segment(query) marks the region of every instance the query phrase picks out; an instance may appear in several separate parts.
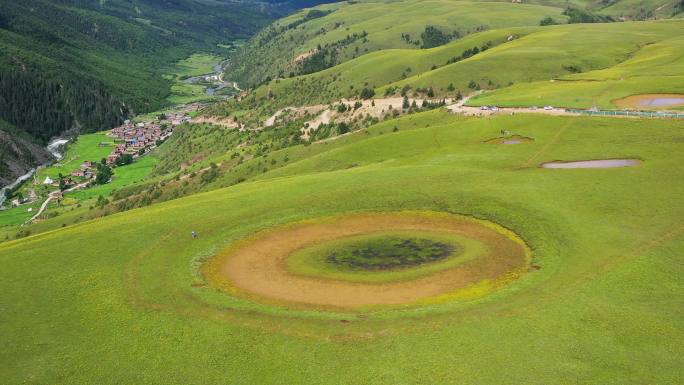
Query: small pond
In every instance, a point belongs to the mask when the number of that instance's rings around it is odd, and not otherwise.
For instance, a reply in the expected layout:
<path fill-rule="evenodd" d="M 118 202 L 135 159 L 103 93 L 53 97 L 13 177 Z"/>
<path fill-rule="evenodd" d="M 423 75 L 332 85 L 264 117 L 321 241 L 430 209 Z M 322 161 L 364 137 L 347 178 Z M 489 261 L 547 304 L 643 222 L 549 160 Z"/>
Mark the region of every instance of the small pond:
<path fill-rule="evenodd" d="M 594 160 L 572 161 L 568 162 L 560 161 L 545 163 L 541 165 L 542 168 L 557 169 L 576 169 L 599 168 L 611 168 L 637 166 L 641 162 L 636 159 L 605 159 L 603 160 Z"/>

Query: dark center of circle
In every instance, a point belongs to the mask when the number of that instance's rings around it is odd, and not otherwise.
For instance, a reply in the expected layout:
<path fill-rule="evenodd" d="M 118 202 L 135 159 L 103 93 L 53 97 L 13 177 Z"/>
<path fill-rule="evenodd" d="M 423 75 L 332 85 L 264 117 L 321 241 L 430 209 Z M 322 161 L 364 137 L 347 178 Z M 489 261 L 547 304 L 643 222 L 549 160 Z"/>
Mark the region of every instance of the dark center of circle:
<path fill-rule="evenodd" d="M 341 248 L 327 255 L 326 259 L 328 263 L 344 266 L 354 269 L 371 270 L 384 270 L 415 266 L 445 259 L 455 251 L 455 247 L 452 245 L 427 239 L 413 238 L 385 238 L 383 239 L 362 241 Z"/>

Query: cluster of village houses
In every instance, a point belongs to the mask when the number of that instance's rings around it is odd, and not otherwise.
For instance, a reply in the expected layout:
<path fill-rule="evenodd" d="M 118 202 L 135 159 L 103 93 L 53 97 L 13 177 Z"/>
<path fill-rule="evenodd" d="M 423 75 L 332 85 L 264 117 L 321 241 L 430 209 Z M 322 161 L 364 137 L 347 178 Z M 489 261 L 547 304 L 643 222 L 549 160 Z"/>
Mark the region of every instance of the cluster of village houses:
<path fill-rule="evenodd" d="M 171 134 L 172 130 L 162 126 L 158 122 L 134 124 L 127 120 L 123 125 L 115 128 L 110 131 L 108 135 L 117 139 L 120 143 L 116 144 L 112 151 L 106 158 L 107 165 L 113 165 L 121 155 L 128 154 L 137 157 L 159 141 L 167 138 Z"/>
<path fill-rule="evenodd" d="M 190 121 L 191 117 L 187 114 L 200 110 L 207 105 L 203 103 L 191 103 L 175 111 L 167 112 L 163 118 L 144 123 L 136 123 L 126 120 L 123 125 L 112 129 L 107 135 L 113 138 L 116 144 L 111 153 L 105 158 L 107 166 L 115 164 L 118 158 L 125 154 L 130 154 L 133 158 L 137 158 L 170 136 L 173 131 L 173 127 Z M 88 160 L 81 163 L 78 168 L 62 178 L 64 185 L 72 186 L 77 184 L 78 178 L 87 180 L 95 178 L 97 170 L 97 163 L 101 160 Z M 38 198 L 32 188 L 27 198 L 16 199 L 10 203 L 14 206 L 33 201 Z M 57 187 L 61 186 L 59 178 L 52 179 L 48 175 L 41 184 Z M 109 146 L 112 144 L 104 142 L 100 146 Z"/>
<path fill-rule="evenodd" d="M 110 166 L 116 163 L 117 159 L 125 154 L 129 154 L 134 158 L 136 158 L 153 146 L 159 141 L 165 140 L 172 132 L 170 128 L 164 129 L 159 122 L 143 123 L 139 123 L 135 124 L 127 120 L 123 125 L 112 129 L 107 135 L 117 139 L 117 143 L 110 154 L 106 158 L 106 164 Z M 84 161 L 79 167 L 71 172 L 70 175 L 63 179 L 66 186 L 75 184 L 71 177 L 87 179 L 93 179 L 96 173 L 97 165 L 95 161 Z M 42 184 L 58 186 L 60 182 L 47 177 Z M 105 142 L 99 144 L 102 146 L 109 146 L 110 144 Z"/>
<path fill-rule="evenodd" d="M 122 126 L 111 129 L 107 135 L 115 139 L 117 143 L 110 154 L 106 158 L 106 164 L 111 166 L 116 163 L 117 159 L 125 154 L 129 154 L 134 158 L 136 158 L 156 145 L 159 141 L 163 141 L 171 135 L 173 131 L 172 127 L 190 121 L 191 118 L 187 115 L 188 112 L 195 111 L 203 106 L 199 104 L 191 104 L 178 111 L 170 112 L 165 114 L 165 119 L 161 120 L 157 119 L 153 121 L 145 123 L 134 123 L 127 119 Z M 65 185 L 73 185 L 74 182 L 71 177 L 87 179 L 94 178 L 96 172 L 97 164 L 92 161 L 84 161 L 79 167 L 71 172 L 69 177 L 64 178 Z M 58 186 L 60 181 L 46 177 L 44 184 Z M 99 143 L 103 146 L 108 146 L 108 143 Z"/>
<path fill-rule="evenodd" d="M 111 129 L 107 135 L 116 139 L 118 143 L 106 158 L 106 164 L 109 165 L 115 164 L 118 158 L 125 154 L 130 154 L 134 159 L 170 136 L 173 132 L 172 127 L 190 121 L 191 118 L 186 114 L 186 107 L 183 110 L 174 112 L 167 113 L 164 120 L 155 120 L 151 122 L 137 124 L 127 120 L 121 126 Z M 89 172 L 92 174 L 93 165 L 89 162 L 84 162 L 80 168 L 71 173 L 71 176 L 89 178 Z"/>

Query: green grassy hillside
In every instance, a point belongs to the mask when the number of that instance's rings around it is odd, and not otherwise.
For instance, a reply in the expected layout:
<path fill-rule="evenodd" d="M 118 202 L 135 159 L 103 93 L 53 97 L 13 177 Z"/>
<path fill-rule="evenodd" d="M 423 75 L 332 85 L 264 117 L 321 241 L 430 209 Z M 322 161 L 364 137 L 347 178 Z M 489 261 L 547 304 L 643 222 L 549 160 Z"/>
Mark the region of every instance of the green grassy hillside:
<path fill-rule="evenodd" d="M 282 150 L 270 156 L 289 154 L 292 162 L 262 174 L 257 180 L 76 225 L 0 245 L 0 325 L 5 348 L 0 352 L 0 376 L 10 383 L 90 384 L 119 382 L 156 384 L 257 383 L 335 383 L 394 384 L 425 383 L 519 384 L 680 383 L 684 341 L 681 292 L 682 217 L 684 213 L 681 159 L 682 123 L 674 121 L 555 117 L 524 115 L 466 119 L 435 111 L 381 124 L 337 140 Z M 533 261 L 538 267 L 508 286 L 477 299 L 448 300 L 415 308 L 370 311 L 365 313 L 300 310 L 254 302 L 206 287 L 197 266 L 222 248 L 257 231 L 297 220 L 350 211 L 434 210 L 460 213 L 494 221 L 518 233 L 533 249 Z M 622 157 L 643 159 L 643 164 L 631 168 L 580 170 L 547 170 L 536 166 L 547 161 Z M 508 146 L 484 143 L 499 136 L 502 129 L 535 139 L 528 143 Z M 194 240 L 189 235 L 194 229 L 200 236 Z"/>
<path fill-rule="evenodd" d="M 358 57 L 370 52 L 389 49 L 413 49 L 430 48 L 478 31 L 515 26 L 537 26 L 545 19 L 552 23 L 578 23 L 626 20 L 643 20 L 674 17 L 684 11 L 684 7 L 676 2 L 665 0 L 635 2 L 631 0 L 607 2 L 583 1 L 539 1 L 522 4 L 506 2 L 478 2 L 445 0 L 417 1 L 411 0 L 383 1 L 365 0 L 360 1 L 329 4 L 303 10 L 274 23 L 259 33 L 233 57 L 233 61 L 227 72 L 228 76 L 246 86 L 259 85 L 268 80 L 316 72 Z"/>
<path fill-rule="evenodd" d="M 626 60 L 603 69 L 559 77 L 554 83 L 544 82 L 535 82 L 517 85 L 480 96 L 470 103 L 476 105 L 527 106 L 539 105 L 540 101 L 550 105 L 585 108 L 598 107 L 606 109 L 614 109 L 618 107 L 616 100 L 635 94 L 675 94 L 684 92 L 684 40 L 681 29 L 684 25 L 680 22 L 668 24 L 677 26 L 679 32 L 672 32 L 671 37 L 661 40 L 648 36 L 648 44 L 642 46 Z"/>
<path fill-rule="evenodd" d="M 563 22 L 562 9 L 535 5 L 502 3 L 495 2 L 479 3 L 465 1 L 437 0 L 425 1 L 404 0 L 387 2 L 373 1 L 345 2 L 323 5 L 310 10 L 304 10 L 278 21 L 259 33 L 235 55 L 226 75 L 246 85 L 259 84 L 265 80 L 321 70 L 374 51 L 396 48 L 418 49 L 422 47 L 442 44 L 431 35 L 423 35 L 429 25 L 435 28 L 448 40 L 483 30 L 504 27 L 538 25 L 541 18 L 552 17 Z"/>
<path fill-rule="evenodd" d="M 675 16 L 680 16 L 684 10 L 684 4 L 680 1 L 667 1 L 661 0 L 657 1 L 635 0 L 625 0 L 613 2 L 593 1 L 590 8 L 594 9 L 603 14 L 614 15 L 622 17 L 641 19 L 664 18 Z"/>
<path fill-rule="evenodd" d="M 132 164 L 115 168 L 111 183 L 67 193 L 34 223 L 20 226 L 40 206 L 40 201 L 5 211 L 0 220 L 0 384 L 367 384 L 574 384 L 684 384 L 684 220 L 683 120 L 661 118 L 562 116 L 563 111 L 500 112 L 475 116 L 451 113 L 440 104 L 411 105 L 408 101 L 479 93 L 467 102 L 474 105 L 623 108 L 624 97 L 652 93 L 684 95 L 684 20 L 616 21 L 622 19 L 670 17 L 679 11 L 679 2 L 651 1 L 537 0 L 526 4 L 453 0 L 360 0 L 321 5 L 281 19 L 255 36 L 233 57 L 227 76 L 258 87 L 204 110 L 196 120 L 175 127 L 172 136 Z M 95 11 L 101 18 L 77 17 L 61 26 L 22 27 L 17 20 L 37 21 L 29 12 L 13 21 L 0 17 L 0 37 L 9 36 L 0 60 L 15 71 L 0 84 L 14 84 L 40 101 L 59 101 L 58 68 L 83 56 L 69 73 L 103 76 L 91 104 L 81 102 L 91 94 L 76 92 L 76 105 L 110 119 L 100 104 L 122 106 L 116 88 L 129 89 L 124 79 L 142 81 L 127 92 L 151 106 L 155 99 L 187 101 L 198 97 L 196 87 L 181 83 L 182 77 L 204 73 L 216 58 L 202 55 L 154 69 L 148 66 L 185 50 L 188 41 L 215 46 L 207 31 L 219 28 L 211 13 L 245 5 L 214 0 L 70 1 L 44 3 L 83 16 Z M 100 133 L 81 136 L 61 163 L 40 171 L 37 177 L 51 176 L 109 152 Z M 93 22 L 112 18 L 133 25 L 123 48 L 109 45 L 121 35 Z M 602 160 L 627 164 L 612 168 L 567 168 Z M 56 49 L 76 31 L 85 36 L 67 50 Z M 250 12 L 267 15 L 273 6 L 249 1 Z M 35 57 L 28 44 L 32 39 L 45 43 Z M 178 20 L 188 19 L 187 35 L 174 29 Z M 157 30 L 160 46 L 141 44 Z M 132 57 L 145 63 L 125 74 Z M 276 6 L 288 8 L 308 1 L 290 0 Z M 208 7 L 192 15 L 188 2 Z M 32 79 L 37 71 L 56 77 Z M 166 10 L 155 19 L 154 6 Z M 173 47 L 156 57 L 158 47 Z M 339 98 L 355 98 L 348 107 Z M 250 16 L 238 12 L 227 20 Z M 545 168 L 550 161 L 565 168 Z"/>
<path fill-rule="evenodd" d="M 683 32 L 684 22 L 680 20 L 642 22 L 606 23 L 504 28 L 475 33 L 441 46 L 429 49 L 389 49 L 372 52 L 316 73 L 272 81 L 258 88 L 241 103 L 232 102 L 214 107 L 207 114 L 239 117 L 256 126 L 280 108 L 320 103 L 325 104 L 344 98 L 359 98 L 364 89 L 374 89 L 376 98 L 407 93 L 420 98 L 435 97 L 452 97 L 470 94 L 478 90 L 497 90 L 482 95 L 470 102 L 475 105 L 530 106 L 551 104 L 560 106 L 616 108 L 610 100 L 641 93 L 678 93 L 682 90 L 680 36 Z"/>
<path fill-rule="evenodd" d="M 654 71 L 642 71 L 642 67 L 665 65 L 672 75 L 682 68 L 678 61 L 681 57 L 677 49 L 677 37 L 684 33 L 684 21 L 660 21 L 601 24 L 578 24 L 563 26 L 546 27 L 512 42 L 498 46 L 465 60 L 428 72 L 419 74 L 389 85 L 399 88 L 409 85 L 415 88 L 432 87 L 443 92 L 451 82 L 459 89 L 468 89 L 471 80 L 475 82 L 478 88 L 501 88 L 517 83 L 526 83 L 536 80 L 547 80 L 542 87 L 547 87 L 549 79 L 574 80 L 584 79 L 593 80 L 586 72 L 611 68 L 595 75 L 611 73 L 615 67 L 618 78 L 631 68 L 634 74 L 642 73 L 653 75 Z M 674 92 L 680 86 L 677 78 L 670 78 L 670 87 Z M 643 63 L 644 56 L 650 58 L 651 62 Z M 642 49 L 647 50 L 643 55 L 639 54 Z M 510 92 L 516 94 L 515 87 Z M 586 96 L 590 93 L 579 93 Z"/>
<path fill-rule="evenodd" d="M 324 103 L 343 98 L 353 98 L 358 97 L 363 88 L 377 89 L 378 97 L 382 96 L 386 90 L 383 86 L 407 79 L 413 79 L 415 74 L 422 74 L 444 66 L 453 58 L 461 55 L 465 50 L 489 45 L 496 46 L 506 43 L 508 38 L 512 36 L 519 38 L 540 28 L 541 27 L 520 27 L 497 29 L 473 34 L 440 47 L 422 50 L 408 49 L 391 49 L 373 52 L 348 61 L 328 69 L 308 75 L 273 81 L 255 91 L 256 96 L 265 96 L 270 89 L 278 106 L 297 105 L 312 103 Z M 451 82 L 445 84 L 438 84 L 436 89 L 441 90 L 440 94 L 448 93 L 446 89 Z M 467 81 L 455 82 L 464 92 L 467 88 Z M 454 88 L 450 94 L 457 93 Z"/>

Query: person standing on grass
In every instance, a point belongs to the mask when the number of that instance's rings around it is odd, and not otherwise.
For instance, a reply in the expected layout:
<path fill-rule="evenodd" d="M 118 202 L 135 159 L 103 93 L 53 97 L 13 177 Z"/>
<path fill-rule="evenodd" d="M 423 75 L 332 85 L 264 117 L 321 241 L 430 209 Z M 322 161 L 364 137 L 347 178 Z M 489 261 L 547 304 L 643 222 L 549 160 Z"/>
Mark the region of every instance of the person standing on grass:
<path fill-rule="evenodd" d="M 192 230 L 191 235 L 194 240 L 197 236 L 197 233 L 194 231 L 193 232 Z"/>

